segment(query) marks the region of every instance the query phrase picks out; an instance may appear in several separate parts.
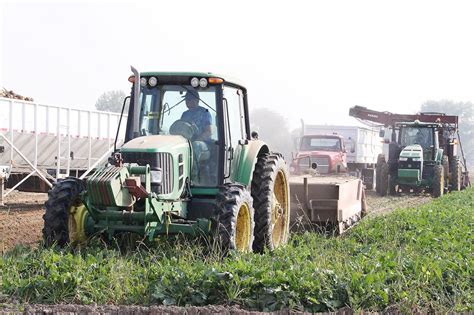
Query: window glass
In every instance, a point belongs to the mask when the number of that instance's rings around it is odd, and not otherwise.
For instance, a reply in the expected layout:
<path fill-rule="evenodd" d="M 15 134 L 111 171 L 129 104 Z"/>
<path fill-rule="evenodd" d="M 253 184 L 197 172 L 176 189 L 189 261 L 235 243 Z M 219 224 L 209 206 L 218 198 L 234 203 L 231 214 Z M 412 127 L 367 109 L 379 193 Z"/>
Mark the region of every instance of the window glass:
<path fill-rule="evenodd" d="M 241 95 L 241 91 L 235 88 L 225 87 L 224 90 L 224 97 L 227 101 L 228 119 L 229 119 L 228 124 L 229 124 L 228 133 L 230 130 L 230 145 L 235 149 L 238 145 L 239 140 L 246 138 L 245 130 L 244 117 L 243 103 Z"/>
<path fill-rule="evenodd" d="M 318 150 L 329 151 L 340 151 L 341 149 L 341 143 L 339 138 L 312 138 L 306 137 L 302 139 L 301 148 L 301 150 L 308 151 Z"/>
<path fill-rule="evenodd" d="M 180 135 L 191 141 L 193 155 L 193 164 L 191 170 L 191 181 L 193 186 L 216 186 L 218 171 L 218 139 L 216 109 L 216 92 L 215 87 L 197 90 L 190 86 L 178 85 L 164 85 L 151 88 L 141 87 L 140 104 L 140 132 L 142 136 L 151 135 Z"/>
<path fill-rule="evenodd" d="M 433 144 L 433 136 L 432 138 L 433 133 L 431 128 L 426 128 L 406 127 L 401 129 L 401 145 L 406 146 L 414 144 L 418 144 L 427 149 Z"/>

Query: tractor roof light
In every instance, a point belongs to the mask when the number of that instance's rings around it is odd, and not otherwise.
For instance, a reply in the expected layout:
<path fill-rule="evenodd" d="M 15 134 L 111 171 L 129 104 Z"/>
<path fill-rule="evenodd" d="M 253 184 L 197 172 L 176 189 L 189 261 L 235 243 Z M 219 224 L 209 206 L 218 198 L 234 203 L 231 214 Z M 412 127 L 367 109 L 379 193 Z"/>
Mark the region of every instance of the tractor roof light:
<path fill-rule="evenodd" d="M 145 77 L 142 77 L 140 80 L 140 85 L 144 87 L 145 86 L 146 86 L 147 81 Z"/>
<path fill-rule="evenodd" d="M 205 88 L 206 87 L 208 83 L 206 79 L 207 78 L 201 78 L 199 81 L 199 85 L 201 88 Z"/>
<path fill-rule="evenodd" d="M 224 80 L 222 78 L 218 78 L 212 77 L 213 78 L 208 78 L 209 85 L 210 84 L 219 84 L 223 83 Z"/>
<path fill-rule="evenodd" d="M 200 83 L 198 78 L 194 77 L 193 77 L 190 82 L 191 86 L 195 88 L 199 86 Z"/>
<path fill-rule="evenodd" d="M 158 82 L 157 78 L 155 77 L 150 77 L 148 81 L 148 84 L 152 87 L 156 86 Z"/>

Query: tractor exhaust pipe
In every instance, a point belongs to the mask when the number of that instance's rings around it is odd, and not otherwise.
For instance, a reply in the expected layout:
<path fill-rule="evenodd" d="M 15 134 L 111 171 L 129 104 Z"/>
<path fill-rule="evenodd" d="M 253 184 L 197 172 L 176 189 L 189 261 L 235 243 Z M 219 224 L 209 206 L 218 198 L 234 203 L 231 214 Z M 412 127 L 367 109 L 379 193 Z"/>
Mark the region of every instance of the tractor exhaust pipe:
<path fill-rule="evenodd" d="M 134 103 L 133 124 L 133 138 L 137 137 L 140 135 L 139 128 L 139 124 L 140 106 L 139 102 L 140 96 L 140 74 L 137 69 L 132 66 L 131 65 L 131 70 L 135 77 L 134 88 L 134 100 L 133 98 Z"/>

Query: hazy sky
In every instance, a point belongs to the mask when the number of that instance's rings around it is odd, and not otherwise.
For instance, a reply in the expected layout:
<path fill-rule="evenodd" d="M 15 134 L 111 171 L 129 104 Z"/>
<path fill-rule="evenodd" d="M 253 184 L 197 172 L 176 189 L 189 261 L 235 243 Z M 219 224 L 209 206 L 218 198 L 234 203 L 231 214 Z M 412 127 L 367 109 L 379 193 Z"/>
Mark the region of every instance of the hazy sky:
<path fill-rule="evenodd" d="M 291 125 L 295 127 L 302 116 L 307 123 L 350 124 L 356 121 L 347 115 L 349 107 L 358 104 L 375 109 L 399 112 L 416 112 L 421 104 L 428 99 L 451 99 L 455 101 L 474 101 L 474 2 L 470 1 L 276 1 L 113 1 L 2 2 L 0 19 L 0 85 L 44 103 L 93 109 L 98 96 L 104 91 L 120 89 L 129 92 L 129 67 L 132 63 L 140 70 L 191 70 L 222 73 L 237 77 L 247 85 L 251 107 L 269 107 L 287 116 Z"/>

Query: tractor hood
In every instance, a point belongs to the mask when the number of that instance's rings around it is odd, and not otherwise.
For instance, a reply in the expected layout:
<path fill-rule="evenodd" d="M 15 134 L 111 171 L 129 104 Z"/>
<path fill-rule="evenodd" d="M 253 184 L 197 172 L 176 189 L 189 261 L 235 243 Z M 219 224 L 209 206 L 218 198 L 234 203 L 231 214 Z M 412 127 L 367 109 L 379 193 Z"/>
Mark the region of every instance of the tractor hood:
<path fill-rule="evenodd" d="M 122 152 L 147 152 L 151 153 L 156 152 L 174 152 L 178 149 L 183 148 L 189 148 L 190 145 L 188 140 L 181 136 L 173 135 L 152 135 L 150 136 L 144 136 L 133 139 L 123 145 L 120 150 Z"/>
<path fill-rule="evenodd" d="M 423 150 L 421 146 L 417 144 L 413 145 L 410 145 L 405 147 L 401 152 L 399 157 L 403 159 L 413 158 L 416 159 L 422 159 L 423 155 Z"/>

